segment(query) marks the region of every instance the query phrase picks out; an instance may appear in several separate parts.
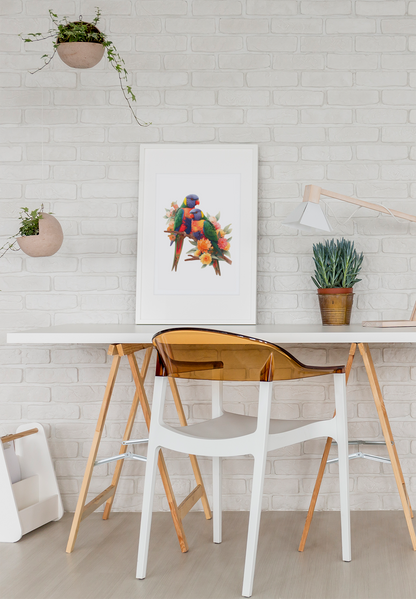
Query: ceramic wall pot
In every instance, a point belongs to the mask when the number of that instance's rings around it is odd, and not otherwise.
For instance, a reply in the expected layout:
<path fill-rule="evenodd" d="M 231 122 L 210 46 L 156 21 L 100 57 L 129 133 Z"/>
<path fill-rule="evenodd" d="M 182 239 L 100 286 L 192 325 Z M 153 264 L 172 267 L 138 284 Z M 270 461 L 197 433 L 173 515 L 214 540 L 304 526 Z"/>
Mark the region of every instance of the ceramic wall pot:
<path fill-rule="evenodd" d="M 46 213 L 41 213 L 43 218 L 39 220 L 39 235 L 26 236 L 17 238 L 18 245 L 19 245 L 23 252 L 32 257 L 41 257 L 50 256 L 56 253 L 61 247 L 63 240 L 63 232 L 59 221 L 51 215 Z"/>
<path fill-rule="evenodd" d="M 350 324 L 350 320 L 353 301 L 353 288 L 333 288 L 331 289 L 318 289 L 318 295 L 322 320 L 322 324 L 335 326 L 340 325 L 346 325 Z"/>
<path fill-rule="evenodd" d="M 89 42 L 66 42 L 58 44 L 57 52 L 62 61 L 70 67 L 84 69 L 94 67 L 102 58 L 104 54 L 104 47 L 102 44 Z"/>

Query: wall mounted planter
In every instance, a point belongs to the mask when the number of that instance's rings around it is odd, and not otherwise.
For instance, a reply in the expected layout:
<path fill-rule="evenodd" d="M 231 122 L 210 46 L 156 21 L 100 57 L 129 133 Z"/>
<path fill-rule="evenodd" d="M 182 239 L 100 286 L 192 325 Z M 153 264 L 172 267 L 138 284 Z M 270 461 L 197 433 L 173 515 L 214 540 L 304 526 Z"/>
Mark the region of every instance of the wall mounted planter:
<path fill-rule="evenodd" d="M 42 212 L 42 217 L 39 221 L 39 234 L 37 235 L 26 236 L 17 238 L 17 243 L 24 253 L 32 257 L 41 257 L 50 256 L 56 253 L 61 247 L 63 240 L 63 233 L 62 228 L 59 222 L 56 218 L 49 214 Z"/>

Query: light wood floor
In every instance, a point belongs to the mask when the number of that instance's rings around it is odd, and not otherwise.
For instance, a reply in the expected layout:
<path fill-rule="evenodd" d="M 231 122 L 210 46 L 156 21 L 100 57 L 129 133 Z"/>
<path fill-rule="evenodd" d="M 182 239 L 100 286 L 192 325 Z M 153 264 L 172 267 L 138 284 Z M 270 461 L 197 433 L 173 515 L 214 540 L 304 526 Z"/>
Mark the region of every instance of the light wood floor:
<path fill-rule="evenodd" d="M 94 514 L 82 523 L 75 551 L 70 555 L 64 553 L 72 515 L 67 513 L 61 521 L 52 523 L 25 536 L 16 544 L 0 544 L 0 599 L 239 599 L 241 593 L 248 514 L 244 512 L 225 512 L 224 517 L 224 537 L 221 546 L 211 543 L 211 523 L 205 520 L 202 512 L 187 515 L 185 526 L 190 548 L 189 554 L 181 554 L 169 513 L 154 514 L 147 580 L 135 580 L 135 568 L 140 515 L 136 513 L 114 513 L 108 521 L 102 521 L 99 514 Z M 297 550 L 305 517 L 303 512 L 263 512 L 253 598 L 272 599 L 414 599 L 416 595 L 416 553 L 412 550 L 402 512 L 379 512 L 352 512 L 353 562 L 341 562 L 340 524 L 338 512 L 321 512 L 315 514 L 305 552 L 301 554 Z"/>

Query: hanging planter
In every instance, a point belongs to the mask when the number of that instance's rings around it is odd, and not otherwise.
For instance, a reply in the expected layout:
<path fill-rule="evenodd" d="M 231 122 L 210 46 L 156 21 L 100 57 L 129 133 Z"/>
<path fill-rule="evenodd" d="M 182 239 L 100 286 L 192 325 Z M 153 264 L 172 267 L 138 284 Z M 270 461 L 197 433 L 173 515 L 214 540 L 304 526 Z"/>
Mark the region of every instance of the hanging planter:
<path fill-rule="evenodd" d="M 322 325 L 349 325 L 353 301 L 353 285 L 361 280 L 357 278 L 361 268 L 364 256 L 356 251 L 353 242 L 344 239 L 338 240 L 327 240 L 323 243 L 313 244 L 313 257 L 315 265 L 315 272 L 312 279 L 317 288 L 322 321 Z"/>
<path fill-rule="evenodd" d="M 58 220 L 49 213 L 43 212 L 43 204 L 40 209 L 36 209 L 30 212 L 27 208 L 22 208 L 19 217 L 21 221 L 19 231 L 16 235 L 12 236 L 0 250 L 3 252 L 0 256 L 1 258 L 8 250 L 16 251 L 20 248 L 23 252 L 32 257 L 43 257 L 50 256 L 56 253 L 62 245 L 64 239 L 62 228 Z"/>
<path fill-rule="evenodd" d="M 104 54 L 104 46 L 100 44 L 88 42 L 67 42 L 65 43 L 60 43 L 57 48 L 57 52 L 59 56 L 64 63 L 72 68 L 77 68 L 84 69 L 91 68 L 100 62 Z"/>
<path fill-rule="evenodd" d="M 113 43 L 97 27 L 101 14 L 101 10 L 97 7 L 95 17 L 91 23 L 83 21 L 81 15 L 78 21 L 68 21 L 67 16 L 59 20 L 57 14 L 49 10 L 50 15 L 53 25 L 46 34 L 38 33 L 29 33 L 26 38 L 21 34 L 23 41 L 27 43 L 53 38 L 53 53 L 43 55 L 44 65 L 31 74 L 34 74 L 49 64 L 57 53 L 63 62 L 72 68 L 90 68 L 98 64 L 106 51 L 108 60 L 118 75 L 121 89 L 128 106 L 136 122 L 141 126 L 147 126 L 152 123 L 145 123 L 140 121 L 135 114 L 131 105 L 136 99 L 131 87 L 128 83 L 128 74 L 124 62 Z"/>

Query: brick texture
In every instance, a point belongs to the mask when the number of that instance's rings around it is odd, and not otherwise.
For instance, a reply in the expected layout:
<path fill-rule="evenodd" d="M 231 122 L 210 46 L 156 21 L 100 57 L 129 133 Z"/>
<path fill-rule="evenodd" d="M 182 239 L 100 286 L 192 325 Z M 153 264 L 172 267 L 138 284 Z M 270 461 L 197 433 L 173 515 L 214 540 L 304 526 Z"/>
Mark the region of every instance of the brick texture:
<path fill-rule="evenodd" d="M 144 142 L 259 143 L 260 157 L 258 270 L 258 323 L 319 323 L 317 295 L 311 282 L 311 245 L 323 237 L 298 233 L 281 225 L 283 218 L 299 202 L 305 184 L 310 183 L 416 214 L 415 160 L 416 120 L 416 2 L 351 0 L 119 0 L 101 2 L 104 28 L 119 48 L 132 77 L 138 117 L 153 124 L 143 130 L 134 124 L 118 87 L 118 78 L 105 59 L 90 71 L 77 71 L 65 66 L 57 56 L 42 72 L 32 75 L 48 46 L 23 44 L 17 33 L 48 29 L 46 2 L 4 0 L 0 7 L 0 243 L 16 231 L 19 207 L 37 208 L 41 202 L 59 218 L 65 232 L 64 246 L 54 258 L 33 259 L 19 253 L 5 256 L 0 261 L 0 435 L 14 431 L 20 421 L 38 420 L 45 425 L 66 509 L 73 511 L 109 368 L 105 347 L 7 347 L 4 338 L 7 330 L 72 323 L 133 323 L 134 319 L 139 145 Z M 353 208 L 329 201 L 328 215 L 338 235 L 353 239 L 365 255 L 362 282 L 356 286 L 353 320 L 407 318 L 416 299 L 416 225 L 361 211 L 344 225 Z M 374 355 L 411 498 L 416 504 L 416 420 L 414 347 L 377 347 Z M 266 477 L 264 509 L 306 509 L 322 449 L 321 440 L 270 454 Z M 350 465 L 353 509 L 396 509 L 400 507 L 389 467 L 357 460 Z M 285 418 L 313 418 L 332 413 L 333 389 L 325 382 L 288 384 L 276 389 L 273 415 Z M 382 438 L 362 364 L 359 356 L 352 372 L 349 393 L 350 436 Z M 133 389 L 130 371 L 123 364 L 103 438 L 102 456 L 117 452 Z M 224 462 L 226 509 L 248 509 L 253 461 L 245 456 Z M 140 510 L 144 464 L 127 464 L 114 509 Z M 191 423 L 209 416 L 209 387 L 182 385 L 185 409 Z M 346 362 L 348 347 L 291 347 L 301 361 L 324 364 Z M 178 501 L 190 491 L 192 478 L 188 459 L 166 454 Z M 225 388 L 226 407 L 239 413 L 256 414 L 255 387 Z M 318 504 L 319 509 L 338 509 L 336 465 L 329 468 Z M 94 490 L 98 492 L 109 484 L 114 465 L 102 465 L 94 475 Z M 159 483 L 155 509 L 169 509 Z M 92 19 L 95 2 L 83 2 L 83 18 Z M 78 3 L 64 2 L 67 16 L 78 17 Z M 200 460 L 210 490 L 210 460 Z M 139 416 L 133 434 L 145 435 L 144 420 Z M 176 421 L 172 402 L 168 406 L 169 420 Z M 371 451 L 386 455 L 386 449 L 378 446 Z M 42 182 L 42 139 L 45 165 Z"/>

